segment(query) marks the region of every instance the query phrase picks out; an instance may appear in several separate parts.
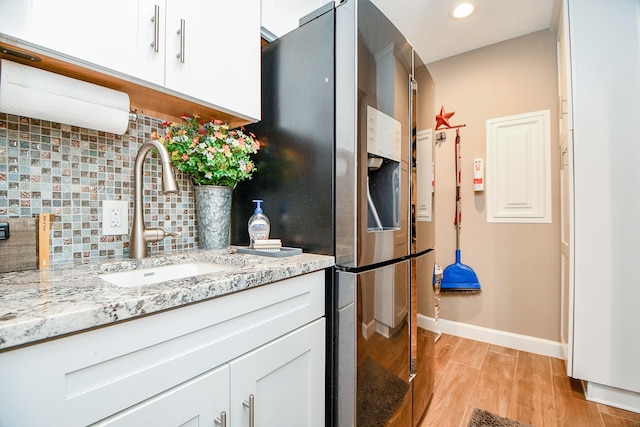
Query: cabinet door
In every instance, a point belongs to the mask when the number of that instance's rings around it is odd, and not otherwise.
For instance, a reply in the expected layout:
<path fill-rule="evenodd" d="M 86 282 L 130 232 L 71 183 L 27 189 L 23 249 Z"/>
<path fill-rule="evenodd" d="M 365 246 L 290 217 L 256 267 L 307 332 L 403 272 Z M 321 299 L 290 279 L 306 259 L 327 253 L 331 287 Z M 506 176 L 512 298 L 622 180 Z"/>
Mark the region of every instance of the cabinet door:
<path fill-rule="evenodd" d="M 213 427 L 215 418 L 219 417 L 222 411 L 228 413 L 229 403 L 229 368 L 227 364 L 217 369 L 210 371 L 141 403 L 93 425 L 115 427 L 136 426 L 173 427 L 178 426 L 201 427 Z"/>
<path fill-rule="evenodd" d="M 257 349 L 231 362 L 231 375 L 230 400 L 232 415 L 229 425 L 240 427 L 249 425 L 250 410 L 254 410 L 255 424 L 264 427 L 298 426 L 319 427 L 324 426 L 325 338 L 325 318 L 314 322 Z M 246 408 L 242 401 L 249 401 L 250 394 L 254 396 L 254 409 Z"/>
<path fill-rule="evenodd" d="M 193 0 L 189 1 L 167 0 L 166 40 L 167 44 L 166 61 L 166 79 L 165 84 L 167 88 L 251 119 L 260 119 L 260 0 Z"/>
<path fill-rule="evenodd" d="M 144 0 L 113 0 L 109 2 L 97 2 L 82 0 L 34 0 L 30 1 L 0 1 L 0 32 L 11 38 L 72 58 L 77 62 L 91 64 L 158 84 L 164 84 L 164 1 Z M 158 45 L 157 53 L 152 45 L 155 40 Z M 156 5 L 158 5 L 158 19 L 155 20 Z M 156 21 L 159 35 L 156 40 Z"/>

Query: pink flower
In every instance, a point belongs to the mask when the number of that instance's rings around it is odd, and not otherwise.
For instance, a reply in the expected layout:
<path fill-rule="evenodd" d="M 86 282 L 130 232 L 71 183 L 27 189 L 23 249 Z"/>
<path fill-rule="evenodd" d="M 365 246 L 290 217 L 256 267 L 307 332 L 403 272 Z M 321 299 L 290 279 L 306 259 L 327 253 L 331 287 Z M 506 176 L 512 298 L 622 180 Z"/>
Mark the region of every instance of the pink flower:
<path fill-rule="evenodd" d="M 220 182 L 220 179 L 234 181 L 249 178 L 257 169 L 255 164 L 249 160 L 249 155 L 256 152 L 262 145 L 254 136 L 250 137 L 248 132 L 243 129 L 231 129 L 229 124 L 221 120 L 213 118 L 207 121 L 203 121 L 196 115 L 181 114 L 181 118 L 185 122 L 180 124 L 176 123 L 163 122 L 163 132 L 153 132 L 151 137 L 166 145 L 171 152 L 174 165 L 185 173 L 194 167 L 193 163 L 197 163 L 198 170 L 194 172 L 193 180 L 199 183 L 211 183 Z M 213 165 L 217 165 L 222 168 L 223 178 L 214 178 L 214 174 L 206 169 Z"/>

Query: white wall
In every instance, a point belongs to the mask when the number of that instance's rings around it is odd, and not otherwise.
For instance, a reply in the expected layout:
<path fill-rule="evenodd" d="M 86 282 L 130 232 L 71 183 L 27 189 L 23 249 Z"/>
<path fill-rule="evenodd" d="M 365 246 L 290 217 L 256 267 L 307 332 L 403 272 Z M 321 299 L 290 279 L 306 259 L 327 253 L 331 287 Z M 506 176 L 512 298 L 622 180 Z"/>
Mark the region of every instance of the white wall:
<path fill-rule="evenodd" d="M 455 322 L 559 342 L 560 320 L 560 260 L 559 157 L 557 115 L 557 69 L 555 36 L 551 30 L 544 30 L 429 64 L 428 68 L 435 82 L 437 111 L 442 104 L 447 111 L 456 111 L 450 121 L 451 125 L 466 124 L 461 130 L 462 160 L 462 206 L 463 216 L 461 238 L 462 263 L 471 266 L 477 274 L 483 290 L 478 294 L 448 293 L 441 300 L 441 318 Z M 485 193 L 473 193 L 473 158 L 486 158 L 486 119 L 501 117 L 542 110 L 551 110 L 552 220 L 551 224 L 509 224 L 487 223 Z M 448 131 L 447 141 L 436 149 L 436 182 L 435 205 L 437 262 L 444 267 L 455 261 L 455 229 L 453 225 L 455 197 L 454 131 Z M 421 305 L 418 312 L 427 316 L 433 316 L 432 306 Z"/>

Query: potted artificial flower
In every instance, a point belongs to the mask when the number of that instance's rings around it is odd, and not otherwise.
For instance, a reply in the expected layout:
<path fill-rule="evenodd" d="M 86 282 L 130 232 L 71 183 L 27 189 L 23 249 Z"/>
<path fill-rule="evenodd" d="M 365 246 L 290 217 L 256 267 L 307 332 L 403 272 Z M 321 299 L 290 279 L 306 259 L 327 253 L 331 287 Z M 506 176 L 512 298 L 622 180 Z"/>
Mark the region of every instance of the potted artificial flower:
<path fill-rule="evenodd" d="M 182 114 L 182 123 L 163 122 L 164 135 L 153 135 L 166 147 L 172 158 L 172 164 L 177 170 L 190 175 L 195 191 L 200 248 L 208 249 L 221 249 L 228 248 L 232 191 L 237 182 L 249 179 L 256 170 L 255 165 L 251 158 L 260 148 L 260 143 L 252 133 L 245 134 L 244 129 L 231 129 L 228 124 L 216 119 L 200 120 L 197 115 L 190 116 Z"/>

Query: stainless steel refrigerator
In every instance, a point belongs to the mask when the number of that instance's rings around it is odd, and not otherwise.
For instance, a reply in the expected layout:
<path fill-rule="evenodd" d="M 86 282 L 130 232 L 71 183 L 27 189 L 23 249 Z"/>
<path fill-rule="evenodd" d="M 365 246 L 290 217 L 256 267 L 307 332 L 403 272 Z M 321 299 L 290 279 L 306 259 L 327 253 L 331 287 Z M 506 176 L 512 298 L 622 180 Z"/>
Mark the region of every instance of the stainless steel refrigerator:
<path fill-rule="evenodd" d="M 348 0 L 336 5 L 333 1 L 300 21 L 300 27 L 262 48 L 262 121 L 248 127 L 265 144 L 256 158 L 258 171 L 252 180 L 241 183 L 234 192 L 232 212 L 232 244 L 248 245 L 247 221 L 251 213 L 253 199 L 264 199 L 264 211 L 271 220 L 271 237 L 282 239 L 284 246 L 300 247 L 306 252 L 334 255 L 337 266 L 327 277 L 327 426 L 415 426 L 424 413 L 433 389 L 433 334 L 417 326 L 417 301 L 430 295 L 434 256 L 434 240 L 431 191 L 433 147 L 428 130 L 433 123 L 433 80 L 407 40 L 369 0 Z"/>

